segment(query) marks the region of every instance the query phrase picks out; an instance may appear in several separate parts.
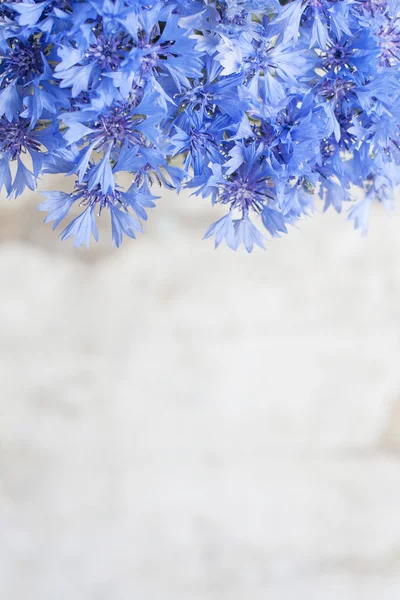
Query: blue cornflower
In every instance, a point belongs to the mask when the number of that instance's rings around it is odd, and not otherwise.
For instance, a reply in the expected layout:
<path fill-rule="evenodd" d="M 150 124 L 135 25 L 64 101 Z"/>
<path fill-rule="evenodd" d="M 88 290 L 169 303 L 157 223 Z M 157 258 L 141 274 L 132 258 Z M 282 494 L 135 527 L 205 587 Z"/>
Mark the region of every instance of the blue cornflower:
<path fill-rule="evenodd" d="M 223 238 L 230 247 L 238 248 L 242 242 L 250 253 L 253 248 L 254 244 L 264 248 L 263 238 L 250 219 L 250 214 L 261 215 L 265 207 L 274 201 L 271 183 L 271 170 L 268 164 L 264 162 L 262 154 L 253 146 L 246 147 L 242 146 L 240 159 L 234 154 L 233 166 L 227 170 L 219 165 L 213 165 L 211 170 L 204 175 L 197 178 L 197 182 L 201 183 L 200 192 L 204 195 L 211 194 L 213 202 L 229 206 L 232 217 L 221 220 L 214 224 L 207 230 L 205 237 L 218 234 L 216 241 L 217 246 Z"/>
<path fill-rule="evenodd" d="M 171 101 L 169 94 L 156 80 L 161 76 L 170 76 L 177 91 L 190 88 L 190 79 L 201 76 L 201 55 L 195 51 L 195 41 L 191 39 L 186 30 L 179 26 L 179 15 L 173 12 L 173 7 L 169 8 L 162 3 L 157 3 L 150 9 L 129 13 L 120 20 L 130 38 L 130 46 L 119 71 L 110 75 L 116 85 L 125 97 L 134 84 L 141 86 L 149 83 L 152 88 L 158 90 L 165 98 Z"/>
<path fill-rule="evenodd" d="M 80 182 L 84 178 L 90 161 L 94 152 L 103 155 L 102 159 L 90 172 L 88 182 L 90 186 L 102 185 L 103 193 L 114 189 L 115 185 L 113 171 L 128 170 L 126 166 L 127 154 L 131 158 L 137 158 L 138 150 L 145 150 L 157 145 L 160 135 L 158 126 L 164 114 L 162 110 L 156 103 L 157 98 L 155 94 L 149 94 L 142 97 L 140 102 L 138 97 L 133 96 L 126 101 L 115 102 L 109 106 L 104 106 L 96 100 L 64 115 L 63 120 L 68 127 L 64 137 L 69 144 L 77 145 L 80 150 L 79 158 L 72 171 L 78 172 Z"/>
<path fill-rule="evenodd" d="M 33 189 L 40 174 L 63 173 L 77 178 L 73 193 L 51 192 L 41 207 L 56 226 L 81 206 L 81 212 L 67 224 L 60 237 L 74 237 L 77 246 L 98 238 L 96 218 L 106 211 L 111 221 L 113 243 L 119 247 L 123 235 L 134 238 L 155 202 L 152 185 L 179 188 L 185 184 L 204 197 L 227 208 L 227 214 L 209 228 L 205 237 L 214 237 L 216 247 L 224 240 L 230 248 L 264 246 L 264 235 L 275 237 L 287 232 L 288 225 L 313 212 L 316 193 L 328 208 L 341 212 L 345 202 L 350 206 L 349 218 L 365 233 L 371 206 L 376 199 L 390 212 L 395 189 L 400 183 L 400 0 L 159 0 L 0 0 L 0 187 L 10 196 L 17 196 L 27 187 Z M 117 184 L 120 171 L 131 177 L 131 187 L 125 191 Z M 364 192 L 364 198 L 356 203 L 352 194 L 355 186 Z"/>
<path fill-rule="evenodd" d="M 0 118 L 0 190 L 4 187 L 8 196 L 19 196 L 27 187 L 32 190 L 35 188 L 36 181 L 43 165 L 44 155 L 41 150 L 45 143 L 50 147 L 58 141 L 56 137 L 48 139 L 47 132 L 43 130 L 31 129 L 29 120 L 21 118 L 14 121 L 10 121 L 4 116 Z M 14 179 L 11 174 L 10 163 L 15 161 L 18 165 Z M 28 168 L 25 164 L 23 158 L 29 156 L 31 160 L 32 168 Z"/>
<path fill-rule="evenodd" d="M 76 185 L 75 191 L 71 194 L 60 192 L 49 192 L 45 193 L 47 200 L 40 205 L 39 209 L 48 212 L 45 222 L 54 221 L 53 230 L 66 218 L 74 203 L 84 208 L 83 212 L 73 219 L 60 234 L 63 241 L 73 236 L 75 247 L 85 245 L 89 248 L 91 237 L 98 241 L 98 230 L 96 222 L 96 216 L 100 216 L 104 210 L 108 210 L 110 214 L 112 227 L 112 241 L 117 247 L 121 246 L 123 235 L 135 238 L 137 233 L 142 231 L 141 222 L 129 213 L 130 206 L 143 217 L 145 208 L 152 207 L 153 203 L 148 200 L 148 189 L 144 188 L 144 196 L 146 200 L 140 202 L 140 194 L 135 187 L 129 192 L 118 189 L 103 194 L 100 185 L 90 190 L 86 182 Z"/>
<path fill-rule="evenodd" d="M 74 99 L 82 92 L 97 89 L 107 89 L 108 94 L 112 93 L 112 89 L 108 75 L 117 70 L 123 61 L 128 41 L 127 36 L 122 32 L 117 33 L 113 32 L 106 33 L 96 29 L 90 32 L 89 40 L 83 39 L 76 49 L 72 44 L 60 45 L 58 49 L 58 54 L 61 60 L 55 69 L 55 75 L 60 81 L 60 88 L 71 88 L 71 94 Z"/>
<path fill-rule="evenodd" d="M 202 109 L 197 112 L 194 112 L 177 121 L 181 125 L 173 124 L 176 132 L 171 138 L 171 146 L 172 144 L 171 156 L 181 155 L 185 156 L 184 163 L 184 168 L 188 173 L 192 167 L 195 176 L 200 176 L 206 167 L 211 163 L 222 164 L 224 160 L 221 150 L 224 132 L 230 123 L 226 115 L 213 118 L 206 118 Z"/>

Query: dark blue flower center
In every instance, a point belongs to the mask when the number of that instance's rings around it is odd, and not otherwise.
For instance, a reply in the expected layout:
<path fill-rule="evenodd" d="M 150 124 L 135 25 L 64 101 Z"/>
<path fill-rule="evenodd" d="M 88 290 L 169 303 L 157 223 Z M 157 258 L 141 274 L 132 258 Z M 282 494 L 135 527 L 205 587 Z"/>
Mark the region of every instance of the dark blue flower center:
<path fill-rule="evenodd" d="M 221 19 L 224 24 L 241 26 L 245 26 L 249 13 L 245 10 L 236 4 L 239 4 L 231 0 L 223 0 L 218 2 L 217 3 L 217 8 L 221 16 Z"/>
<path fill-rule="evenodd" d="M 86 53 L 86 57 L 90 60 L 95 61 L 102 70 L 116 70 L 122 62 L 123 58 L 121 39 L 118 37 L 115 39 L 106 38 L 102 33 L 97 36 L 96 42 L 92 43 Z"/>
<path fill-rule="evenodd" d="M 7 0 L 0 0 L 0 18 L 7 18 L 12 19 L 15 14 L 9 7 L 5 5 L 6 1 L 8 4 Z"/>
<path fill-rule="evenodd" d="M 259 213 L 262 209 L 266 194 L 260 191 L 260 182 L 254 183 L 251 182 L 237 174 L 235 180 L 231 181 L 227 181 L 227 185 L 221 190 L 219 197 L 219 202 L 226 204 L 230 204 L 231 208 L 244 212 L 248 212 L 249 209 Z"/>
<path fill-rule="evenodd" d="M 2 58 L 2 62 L 0 66 L 0 73 L 2 73 L 4 78 L 3 81 L 6 84 L 16 80 L 20 83 L 24 83 L 36 75 L 43 72 L 43 61 L 40 46 L 37 41 L 33 39 L 29 40 L 26 44 L 13 37 L 9 42 L 10 46 L 10 51 Z"/>
<path fill-rule="evenodd" d="M 17 121 L 10 122 L 4 117 L 0 117 L 0 152 L 6 153 L 12 161 L 19 157 L 21 153 L 25 153 L 27 150 L 40 151 L 40 144 L 34 137 L 33 133 L 29 129 L 30 120 L 20 119 Z"/>
<path fill-rule="evenodd" d="M 106 194 L 102 192 L 99 186 L 89 190 L 86 183 L 76 184 L 76 190 L 74 194 L 79 201 L 79 206 L 92 207 L 96 207 L 99 216 L 104 208 L 109 208 L 110 205 L 115 206 L 115 205 L 123 206 L 122 195 L 117 189 L 112 193 L 108 193 Z"/>
<path fill-rule="evenodd" d="M 103 115 L 95 122 L 94 127 L 96 131 L 96 135 L 105 145 L 112 141 L 113 143 L 122 145 L 126 140 L 135 144 L 139 144 L 144 143 L 144 136 L 136 129 L 138 124 L 142 122 L 144 117 L 132 113 L 132 107 L 127 104 L 120 104 L 110 108 L 108 112 Z"/>

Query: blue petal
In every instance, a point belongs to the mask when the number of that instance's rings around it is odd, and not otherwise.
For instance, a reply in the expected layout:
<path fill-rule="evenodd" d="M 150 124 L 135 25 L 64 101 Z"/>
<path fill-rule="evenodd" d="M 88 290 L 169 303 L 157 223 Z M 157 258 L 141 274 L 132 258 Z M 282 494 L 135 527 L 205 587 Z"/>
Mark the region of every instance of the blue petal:
<path fill-rule="evenodd" d="M 98 231 L 95 219 L 94 208 L 92 207 L 87 207 L 86 210 L 77 217 L 65 228 L 61 234 L 61 239 L 64 241 L 74 235 L 74 245 L 76 248 L 85 244 L 89 248 L 91 236 L 93 236 L 96 241 L 98 240 Z"/>

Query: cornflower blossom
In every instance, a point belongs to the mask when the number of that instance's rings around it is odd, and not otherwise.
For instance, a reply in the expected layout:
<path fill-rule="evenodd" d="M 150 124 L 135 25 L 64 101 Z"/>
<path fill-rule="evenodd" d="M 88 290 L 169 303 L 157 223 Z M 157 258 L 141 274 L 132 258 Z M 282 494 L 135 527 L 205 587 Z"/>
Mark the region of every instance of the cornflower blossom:
<path fill-rule="evenodd" d="M 225 242 L 231 249 L 264 247 L 268 239 L 288 233 L 288 227 L 314 212 L 317 197 L 322 198 L 324 209 L 347 210 L 348 219 L 365 235 L 374 201 L 392 211 L 394 192 L 400 181 L 400 0 L 96 0 L 0 0 L 0 190 L 9 198 L 35 188 L 40 177 L 52 172 L 73 180 L 73 192 L 49 191 L 38 208 L 48 213 L 44 221 L 61 228 L 61 240 L 73 237 L 76 247 L 98 239 L 98 220 L 109 215 L 113 245 L 120 246 L 124 237 L 136 238 L 160 194 L 153 187 L 187 188 L 225 210 L 226 214 L 207 229 L 205 238 L 214 238 L 215 247 Z M 131 182 L 127 189 L 121 187 L 119 173 L 128 173 Z"/>

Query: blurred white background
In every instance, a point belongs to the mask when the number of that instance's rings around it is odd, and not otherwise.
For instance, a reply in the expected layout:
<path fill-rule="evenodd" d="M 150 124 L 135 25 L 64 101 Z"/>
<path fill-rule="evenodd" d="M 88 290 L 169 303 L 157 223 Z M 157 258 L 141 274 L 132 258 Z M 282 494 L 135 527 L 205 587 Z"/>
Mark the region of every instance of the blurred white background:
<path fill-rule="evenodd" d="M 219 215 L 206 201 L 172 194 L 161 199 L 138 241 L 127 240 L 119 251 L 111 248 L 108 232 L 98 247 L 76 251 L 69 242 L 62 244 L 37 211 L 38 193 L 0 205 L 0 279 L 2 283 L 0 322 L 0 587 L 3 600 L 398 600 L 400 596 L 400 257 L 399 214 L 390 221 L 377 206 L 368 238 L 362 239 L 343 218 L 331 213 L 307 221 L 284 238 L 269 243 L 267 252 L 235 254 L 224 247 L 214 252 L 211 241 L 200 241 L 206 226 Z"/>

